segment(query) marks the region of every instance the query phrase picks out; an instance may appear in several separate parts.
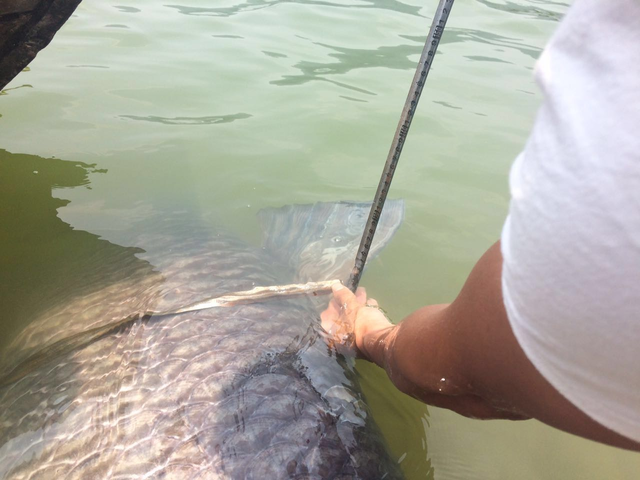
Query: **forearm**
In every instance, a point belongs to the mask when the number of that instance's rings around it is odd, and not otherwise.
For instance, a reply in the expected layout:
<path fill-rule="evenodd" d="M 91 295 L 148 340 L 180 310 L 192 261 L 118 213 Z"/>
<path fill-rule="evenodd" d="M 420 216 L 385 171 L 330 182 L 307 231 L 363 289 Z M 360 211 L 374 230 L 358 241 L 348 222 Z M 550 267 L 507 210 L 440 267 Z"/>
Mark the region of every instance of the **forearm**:
<path fill-rule="evenodd" d="M 468 357 L 463 350 L 464 343 L 460 341 L 459 322 L 452 314 L 452 305 L 444 304 L 424 307 L 411 314 L 396 326 L 370 332 L 365 335 L 362 350 L 366 358 L 385 369 L 393 383 L 403 392 L 428 404 L 450 409 L 468 417 L 487 419 L 493 418 L 524 419 L 529 417 L 516 409 L 498 408 L 488 400 L 476 386 L 478 380 L 467 367 Z"/>
<path fill-rule="evenodd" d="M 412 313 L 396 326 L 383 330 L 366 331 L 361 351 L 373 362 L 385 369 L 396 386 L 406 393 L 429 403 L 436 404 L 451 408 L 448 404 L 457 397 L 481 397 L 484 389 L 472 365 L 477 360 L 473 352 L 475 345 L 468 345 L 467 338 L 477 336 L 474 332 L 478 326 L 478 321 L 491 310 L 491 305 L 486 305 L 486 300 L 472 306 L 460 306 L 461 302 L 466 304 L 470 294 L 492 297 L 489 292 L 472 292 L 478 288 L 487 289 L 488 279 L 476 285 L 475 277 L 489 274 L 485 259 L 489 252 L 476 266 L 460 295 L 452 304 L 433 305 L 424 307 Z M 484 315 L 472 310 L 484 310 Z"/>
<path fill-rule="evenodd" d="M 365 332 L 362 343 L 363 353 L 386 370 L 394 384 L 402 391 L 430 404 L 451 409 L 466 416 L 481 418 L 536 418 L 555 427 L 581 436 L 624 448 L 640 450 L 640 445 L 609 430 L 592 420 L 569 402 L 547 382 L 526 357 L 513 334 L 503 304 L 501 286 L 502 260 L 499 243 L 495 243 L 477 263 L 459 295 L 452 304 L 425 307 L 413 313 L 395 327 Z"/>

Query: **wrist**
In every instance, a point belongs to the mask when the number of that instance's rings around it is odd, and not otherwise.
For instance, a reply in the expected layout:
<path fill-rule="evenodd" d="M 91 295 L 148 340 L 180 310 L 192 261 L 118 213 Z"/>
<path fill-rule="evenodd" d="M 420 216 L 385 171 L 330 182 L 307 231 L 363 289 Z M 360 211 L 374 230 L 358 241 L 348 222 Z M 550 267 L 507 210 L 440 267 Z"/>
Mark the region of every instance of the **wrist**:
<path fill-rule="evenodd" d="M 388 323 L 387 325 L 372 329 L 363 334 L 362 339 L 362 344 L 358 346 L 360 351 L 365 359 L 377 365 L 386 370 L 387 360 L 394 339 L 397 331 L 398 326 Z"/>

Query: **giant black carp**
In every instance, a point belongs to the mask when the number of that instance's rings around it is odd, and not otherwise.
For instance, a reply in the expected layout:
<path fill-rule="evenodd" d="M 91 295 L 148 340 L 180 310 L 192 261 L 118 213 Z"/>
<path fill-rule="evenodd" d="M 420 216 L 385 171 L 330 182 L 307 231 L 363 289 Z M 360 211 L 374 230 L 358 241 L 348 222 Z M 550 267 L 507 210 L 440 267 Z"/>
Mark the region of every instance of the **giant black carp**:
<path fill-rule="evenodd" d="M 210 478 L 214 479 L 337 478 L 389 479 L 401 477 L 397 463 L 392 460 L 366 406 L 348 359 L 326 346 L 319 322 L 319 305 L 328 301 L 309 298 L 281 299 L 174 315 L 142 316 L 146 311 L 170 311 L 206 298 L 260 286 L 347 278 L 370 206 L 356 203 L 322 203 L 311 206 L 295 206 L 263 210 L 259 215 L 265 236 L 262 248 L 251 247 L 228 234 L 189 219 L 186 214 L 151 214 L 132 231 L 127 244 L 142 248 L 136 256 L 144 262 L 115 258 L 100 259 L 100 266 L 85 282 L 98 284 L 112 270 L 125 271 L 118 282 L 81 291 L 76 298 L 68 298 L 32 322 L 3 352 L 0 374 L 0 479 L 51 479 Z M 404 214 L 402 201 L 389 201 L 380 222 L 372 254 L 380 250 L 398 228 Z"/>

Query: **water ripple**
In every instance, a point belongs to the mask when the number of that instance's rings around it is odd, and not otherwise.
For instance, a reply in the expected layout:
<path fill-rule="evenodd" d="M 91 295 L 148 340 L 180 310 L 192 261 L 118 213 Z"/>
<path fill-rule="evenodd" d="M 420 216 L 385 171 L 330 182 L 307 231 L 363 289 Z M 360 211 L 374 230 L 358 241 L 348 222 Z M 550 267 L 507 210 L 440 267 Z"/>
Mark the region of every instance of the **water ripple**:
<path fill-rule="evenodd" d="M 213 34 L 212 37 L 218 38 L 237 39 L 243 39 L 245 38 L 239 35 L 223 34 Z"/>
<path fill-rule="evenodd" d="M 287 58 L 287 55 L 280 53 L 263 50 L 262 53 L 263 53 L 268 56 L 274 58 Z"/>
<path fill-rule="evenodd" d="M 329 81 L 338 84 L 338 82 L 324 78 L 328 75 L 341 75 L 357 69 L 365 68 L 414 69 L 416 62 L 409 59 L 410 55 L 420 54 L 422 50 L 422 45 L 410 45 L 382 46 L 375 49 L 355 49 L 314 42 L 314 44 L 336 52 L 327 55 L 338 60 L 336 62 L 326 63 L 302 61 L 293 66 L 303 73 L 296 75 L 285 75 L 280 79 L 269 83 L 280 86 L 298 85 L 317 80 Z M 357 91 L 373 95 L 375 93 L 339 83 L 339 85 Z"/>
<path fill-rule="evenodd" d="M 139 13 L 142 11 L 139 9 L 134 7 L 126 6 L 114 6 L 114 8 L 118 9 L 120 12 L 125 13 Z"/>
<path fill-rule="evenodd" d="M 482 56 L 476 55 L 469 55 L 464 57 L 468 59 L 474 61 L 493 62 L 509 64 L 513 64 L 513 63 L 505 60 L 493 57 Z"/>
<path fill-rule="evenodd" d="M 164 6 L 175 9 L 180 13 L 185 15 L 200 16 L 215 16 L 228 17 L 242 12 L 258 10 L 280 4 L 286 4 L 295 3 L 305 5 L 311 5 L 342 8 L 377 9 L 390 10 L 411 15 L 422 16 L 420 13 L 421 7 L 411 5 L 403 3 L 397 0 L 364 0 L 364 4 L 345 4 L 319 0 L 277 0 L 273 1 L 265 0 L 247 0 L 246 2 L 229 7 L 209 8 L 170 4 Z"/>
<path fill-rule="evenodd" d="M 525 55 L 534 59 L 538 58 L 542 51 L 542 48 L 521 43 L 519 39 L 500 35 L 480 30 L 461 28 L 455 28 L 451 27 L 445 32 L 441 41 L 442 44 L 464 42 L 471 42 L 482 43 L 505 48 L 518 50 Z M 425 36 L 399 35 L 403 38 L 415 41 L 420 44 L 424 44 Z"/>
<path fill-rule="evenodd" d="M 504 4 L 488 1 L 490 0 L 476 0 L 480 3 L 490 8 L 519 15 L 523 15 L 531 18 L 545 20 L 560 21 L 569 5 L 568 3 L 546 1 L 542 2 L 539 0 L 532 0 L 532 3 L 540 3 L 546 6 L 554 5 L 560 8 L 561 12 L 554 11 L 544 8 L 533 6 L 516 4 L 516 3 L 509 1 L 505 1 Z"/>
<path fill-rule="evenodd" d="M 269 82 L 274 85 L 281 86 L 299 85 L 314 81 L 326 81 L 351 90 L 371 95 L 375 93 L 328 78 L 333 75 L 343 75 L 355 70 L 365 68 L 379 68 L 409 70 L 413 70 L 416 64 L 415 60 L 411 60 L 411 56 L 420 54 L 425 40 L 425 36 L 400 35 L 400 37 L 416 43 L 391 46 L 381 46 L 375 49 L 356 49 L 316 42 L 311 43 L 332 51 L 328 56 L 337 60 L 327 63 L 302 60 L 294 65 L 301 73 L 293 75 L 283 75 L 280 79 Z M 516 50 L 533 59 L 538 59 L 542 49 L 525 44 L 517 39 L 479 30 L 456 28 L 450 28 L 443 37 L 442 43 L 473 42 L 491 45 Z M 509 63 L 505 60 L 484 56 L 469 56 L 468 58 L 475 61 L 491 61 Z"/>
<path fill-rule="evenodd" d="M 65 67 L 70 68 L 84 68 L 103 69 L 109 69 L 110 67 L 102 65 L 81 64 L 80 64 L 78 65 L 68 65 Z"/>
<path fill-rule="evenodd" d="M 341 95 L 340 94 L 340 98 L 343 98 L 347 100 L 362 103 L 367 103 L 367 101 L 365 100 L 347 96 Z"/>
<path fill-rule="evenodd" d="M 215 124 L 230 123 L 236 120 L 250 118 L 252 115 L 245 113 L 237 113 L 237 114 L 213 116 L 191 117 L 172 117 L 148 116 L 122 115 L 118 117 L 139 121 L 143 121 L 155 123 L 159 123 L 169 125 L 210 125 Z"/>
<path fill-rule="evenodd" d="M 462 107 L 456 106 L 447 102 L 443 101 L 435 101 L 434 99 L 433 103 L 441 105 L 445 107 L 457 110 L 462 110 Z"/>

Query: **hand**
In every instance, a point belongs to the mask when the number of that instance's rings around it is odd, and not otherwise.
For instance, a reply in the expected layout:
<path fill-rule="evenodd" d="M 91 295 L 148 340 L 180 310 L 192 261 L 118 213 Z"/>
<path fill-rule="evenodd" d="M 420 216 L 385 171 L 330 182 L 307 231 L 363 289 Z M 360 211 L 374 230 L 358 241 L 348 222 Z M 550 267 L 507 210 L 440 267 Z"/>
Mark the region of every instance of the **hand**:
<path fill-rule="evenodd" d="M 366 292 L 362 286 L 358 288 L 355 295 L 343 285 L 337 283 L 332 286 L 333 297 L 325 311 L 321 315 L 322 325 L 329 336 L 329 343 L 342 353 L 350 353 L 372 361 L 365 345 L 365 336 L 369 339 L 377 333 L 383 330 L 387 330 L 394 327 L 378 307 L 377 301 L 373 299 L 367 299 Z"/>
<path fill-rule="evenodd" d="M 445 344 L 450 332 L 444 330 L 452 322 L 443 322 L 441 317 L 449 305 L 430 305 L 416 312 L 421 328 L 413 330 L 409 324 L 411 341 L 400 349 L 409 356 L 397 355 L 394 337 L 398 335 L 399 328 L 390 323 L 374 299 L 367 299 L 365 288 L 358 288 L 355 295 L 347 288 L 340 284 L 334 284 L 332 288 L 334 296 L 326 310 L 321 314 L 322 326 L 328 332 L 329 344 L 342 354 L 355 355 L 373 362 L 386 370 L 394 384 L 403 392 L 428 404 L 449 409 L 467 417 L 484 419 L 495 418 L 517 420 L 529 418 L 525 415 L 496 407 L 474 393 L 460 374 L 454 358 L 448 358 L 449 349 L 437 347 Z"/>

